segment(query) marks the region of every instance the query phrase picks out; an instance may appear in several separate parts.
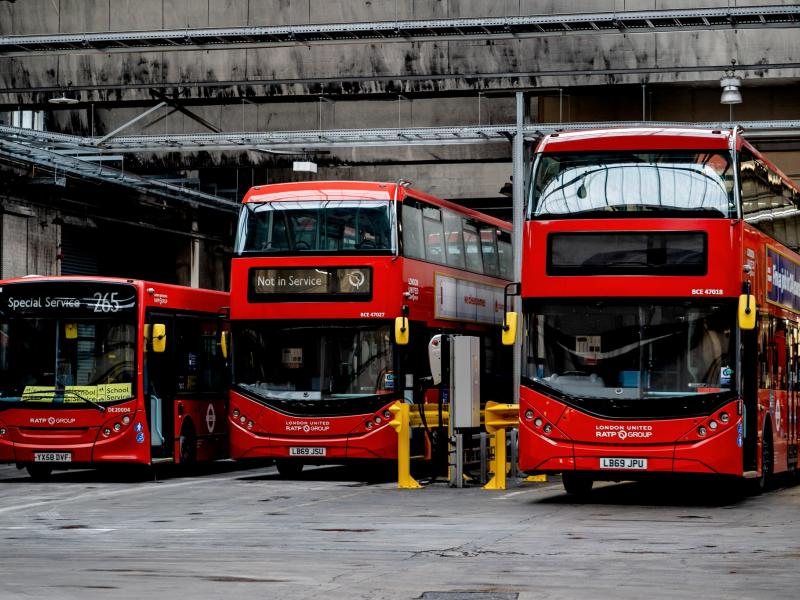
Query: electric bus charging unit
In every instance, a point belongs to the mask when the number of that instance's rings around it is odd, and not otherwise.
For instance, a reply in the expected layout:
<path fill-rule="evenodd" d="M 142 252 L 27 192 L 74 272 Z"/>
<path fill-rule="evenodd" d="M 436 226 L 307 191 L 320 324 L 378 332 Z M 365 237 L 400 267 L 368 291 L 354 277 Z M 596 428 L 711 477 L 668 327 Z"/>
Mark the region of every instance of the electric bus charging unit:
<path fill-rule="evenodd" d="M 441 393 L 442 403 L 449 403 L 449 422 L 448 437 L 450 441 L 448 465 L 450 486 L 463 488 L 464 478 L 465 450 L 464 440 L 467 435 L 471 441 L 473 435 L 467 430 L 481 428 L 480 393 L 480 339 L 475 336 L 453 335 L 436 335 L 429 344 L 429 357 L 434 385 L 441 384 L 442 388 Z"/>

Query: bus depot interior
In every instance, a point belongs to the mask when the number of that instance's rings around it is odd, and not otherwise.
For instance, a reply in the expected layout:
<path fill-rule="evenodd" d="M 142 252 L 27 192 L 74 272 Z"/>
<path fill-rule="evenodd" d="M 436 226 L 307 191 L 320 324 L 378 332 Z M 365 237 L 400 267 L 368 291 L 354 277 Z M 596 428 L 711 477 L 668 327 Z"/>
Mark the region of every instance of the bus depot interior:
<path fill-rule="evenodd" d="M 0 89 L 2 281 L 33 275 L 116 278 L 230 291 L 229 311 L 219 316 L 157 305 L 107 367 L 120 371 L 147 326 L 175 344 L 136 360 L 131 395 L 141 395 L 152 459 L 181 461 L 181 440 L 200 453 L 199 423 L 225 424 L 232 457 L 307 461 L 317 459 L 396 459 L 397 437 L 386 414 L 399 399 L 425 408 L 445 403 L 429 385 L 428 345 L 437 334 L 480 337 L 481 403 L 520 404 L 520 423 L 525 423 L 525 380 L 551 408 L 531 405 L 532 419 L 561 432 L 557 421 L 580 410 L 559 401 L 579 396 L 588 407 L 633 406 L 631 416 L 649 419 L 684 416 L 708 431 L 712 411 L 717 429 L 704 443 L 724 434 L 737 441 L 738 413 L 722 428 L 716 403 L 751 392 L 753 411 L 771 415 L 771 430 L 765 438 L 764 418 L 747 419 L 742 405 L 743 476 L 795 465 L 794 368 L 797 308 L 792 298 L 793 254 L 800 246 L 795 179 L 800 171 L 794 57 L 796 6 L 736 6 L 727 14 L 663 1 L 647 7 L 569 5 L 567 21 L 553 2 L 522 3 L 512 19 L 510 3 L 499 3 L 491 16 L 470 2 L 378 8 L 278 7 L 275 15 L 244 0 L 231 10 L 185 1 L 185 20 L 198 26 L 196 36 L 175 34 L 174 2 L 153 0 L 154 10 L 102 7 L 75 21 L 65 1 L 50 11 L 35 3 L 2 5 L 1 73 L 55 73 L 54 79 L 6 77 Z M 86 385 L 89 325 L 61 317 L 18 334 L 9 324 L 8 348 L 20 348 L 30 369 L 53 360 L 53 388 Z M 626 126 L 677 132 L 666 146 L 632 141 L 628 147 L 563 142 L 561 152 L 536 151 L 545 135 L 554 145 L 570 131 L 607 131 Z M 175 430 L 181 397 L 192 385 L 209 398 L 231 384 L 228 402 L 192 419 L 194 431 Z M 412 456 L 429 456 L 433 451 L 424 408 L 411 418 Z M 740 297 L 755 299 L 756 331 L 741 328 Z M 735 148 L 718 141 L 736 126 L 747 145 Z M 673 411 L 670 398 L 691 398 L 705 407 Z M 96 338 L 127 334 L 119 327 L 94 325 Z M 707 147 L 686 143 L 694 130 L 710 132 Z M 5 398 L 21 385 L 23 368 L 8 381 Z M 295 429 L 308 427 L 314 443 L 298 443 Z M 614 222 L 608 229 L 576 225 L 585 220 Z M 521 283 L 521 297 L 505 293 L 510 282 Z M 518 335 L 514 347 L 501 342 L 513 328 Z M 277 65 L 271 75 L 260 68 L 266 57 Z M 732 226 L 744 223 L 739 249 Z M 305 43 L 307 62 L 291 54 Z M 184 352 L 184 335 L 199 349 Z M 34 339 L 46 351 L 25 350 Z M 381 58 L 366 65 L 365 51 Z M 103 341 L 94 354 L 109 356 Z"/>

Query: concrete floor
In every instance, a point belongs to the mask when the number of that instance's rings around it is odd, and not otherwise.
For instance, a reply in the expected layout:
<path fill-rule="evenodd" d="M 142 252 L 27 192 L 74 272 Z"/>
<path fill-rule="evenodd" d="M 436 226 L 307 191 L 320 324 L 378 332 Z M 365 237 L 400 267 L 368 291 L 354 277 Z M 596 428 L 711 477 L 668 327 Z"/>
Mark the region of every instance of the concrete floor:
<path fill-rule="evenodd" d="M 592 598 L 799 598 L 800 590 L 800 487 L 782 487 L 761 496 L 732 501 L 713 497 L 707 489 L 605 483 L 585 502 L 566 497 L 558 480 L 493 493 L 477 489 L 453 490 L 440 483 L 419 491 L 398 491 L 392 483 L 362 484 L 356 471 L 338 467 L 309 470 L 298 481 L 280 481 L 271 467 L 243 468 L 224 461 L 191 478 L 162 472 L 157 481 L 137 481 L 92 471 L 57 473 L 52 482 L 36 483 L 12 466 L 0 466 L 0 599 L 188 598 L 415 598 L 453 600 Z"/>

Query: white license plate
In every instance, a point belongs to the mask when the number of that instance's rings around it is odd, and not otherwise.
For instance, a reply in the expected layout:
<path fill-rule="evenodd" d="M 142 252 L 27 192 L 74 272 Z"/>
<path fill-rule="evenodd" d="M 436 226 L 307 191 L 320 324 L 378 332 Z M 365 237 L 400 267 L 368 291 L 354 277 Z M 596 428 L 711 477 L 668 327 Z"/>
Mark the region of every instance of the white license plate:
<path fill-rule="evenodd" d="M 326 447 L 289 447 L 289 455 L 294 456 L 313 457 L 326 456 Z"/>
<path fill-rule="evenodd" d="M 647 470 L 647 458 L 600 458 L 600 468 L 603 469 L 631 470 Z"/>
<path fill-rule="evenodd" d="M 34 462 L 46 462 L 63 463 L 72 461 L 72 456 L 70 452 L 34 452 Z"/>

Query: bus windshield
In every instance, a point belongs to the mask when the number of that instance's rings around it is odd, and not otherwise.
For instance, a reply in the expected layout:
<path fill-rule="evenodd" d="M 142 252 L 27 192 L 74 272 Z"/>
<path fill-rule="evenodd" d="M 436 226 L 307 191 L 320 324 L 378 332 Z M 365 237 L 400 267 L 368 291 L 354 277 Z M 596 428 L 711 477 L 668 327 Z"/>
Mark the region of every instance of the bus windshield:
<path fill-rule="evenodd" d="M 235 333 L 234 356 L 234 377 L 237 385 L 254 395 L 269 399 L 312 401 L 327 399 L 388 395 L 395 393 L 391 333 L 389 324 L 366 324 L 345 323 L 321 327 L 319 323 L 293 324 L 266 321 L 245 324 Z"/>
<path fill-rule="evenodd" d="M 335 253 L 354 254 L 393 250 L 392 220 L 389 202 L 368 200 L 351 201 L 309 201 L 249 203 L 243 207 L 236 244 L 236 253 Z"/>
<path fill-rule="evenodd" d="M 530 379 L 574 399 L 646 400 L 653 398 L 682 398 L 733 391 L 735 387 L 735 307 L 733 302 L 708 304 L 664 303 L 621 304 L 597 301 L 584 303 L 545 304 L 534 308 L 526 317 L 525 375 Z"/>
<path fill-rule="evenodd" d="M 621 217 L 662 216 L 715 218 L 736 218 L 737 213 L 735 201 L 732 162 L 729 154 L 724 152 L 653 151 L 647 152 L 616 151 L 610 152 L 555 154 L 539 154 L 535 160 L 528 201 L 527 218 L 532 219 L 600 216 L 604 218 Z"/>
<path fill-rule="evenodd" d="M 46 403 L 48 407 L 84 405 L 88 403 L 102 403 L 133 398 L 135 382 L 136 330 L 133 313 L 124 317 L 80 318 L 16 317 L 0 321 L 0 407 L 8 402 Z"/>

